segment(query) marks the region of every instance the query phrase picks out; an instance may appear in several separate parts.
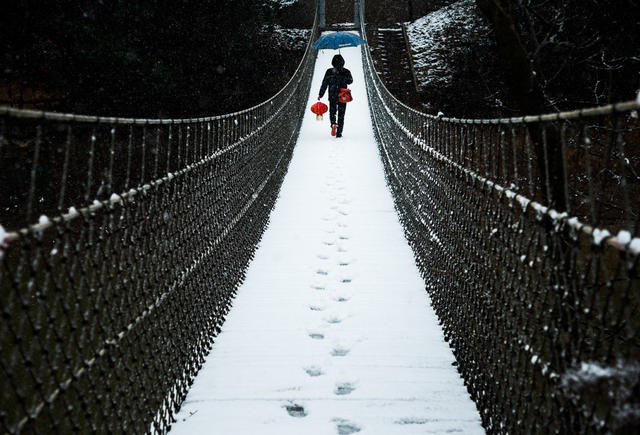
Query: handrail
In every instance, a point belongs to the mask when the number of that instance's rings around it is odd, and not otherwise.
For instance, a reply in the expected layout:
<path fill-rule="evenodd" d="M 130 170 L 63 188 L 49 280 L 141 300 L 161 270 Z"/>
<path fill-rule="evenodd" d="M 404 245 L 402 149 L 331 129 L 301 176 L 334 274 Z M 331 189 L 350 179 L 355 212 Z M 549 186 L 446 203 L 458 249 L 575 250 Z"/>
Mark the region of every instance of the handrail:
<path fill-rule="evenodd" d="M 228 311 L 265 227 L 293 152 L 307 102 L 316 56 L 310 47 L 318 34 L 318 9 L 304 56 L 288 83 L 270 99 L 248 109 L 217 116 L 177 119 L 143 119 L 89 116 L 0 107 L 0 183 L 7 194 L 0 197 L 0 221 L 9 231 L 0 230 L 0 348 L 0 433 L 60 433 L 83 432 L 128 433 L 167 432 Z"/>
<path fill-rule="evenodd" d="M 491 119 L 461 119 L 430 115 L 408 107 L 394 97 L 376 74 L 369 51 L 363 48 L 363 61 L 373 128 L 395 204 L 443 331 L 457 359 L 457 365 L 488 433 L 613 433 L 638 430 L 638 423 L 627 418 L 639 409 L 629 387 L 636 384 L 639 367 L 640 285 L 640 192 L 639 160 L 640 124 L 637 119 L 640 100 L 592 108 L 531 116 Z M 361 32 L 366 39 L 365 23 L 362 19 Z M 564 206 L 560 212 L 552 202 Z"/>

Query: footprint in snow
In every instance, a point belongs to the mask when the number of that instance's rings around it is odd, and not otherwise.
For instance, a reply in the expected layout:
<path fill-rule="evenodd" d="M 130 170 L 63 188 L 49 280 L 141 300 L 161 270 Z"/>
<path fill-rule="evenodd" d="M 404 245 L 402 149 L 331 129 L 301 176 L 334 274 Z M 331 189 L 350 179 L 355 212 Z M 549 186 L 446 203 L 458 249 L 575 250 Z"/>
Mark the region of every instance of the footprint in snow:
<path fill-rule="evenodd" d="M 300 418 L 304 417 L 308 414 L 307 413 L 303 406 L 294 403 L 290 403 L 290 404 L 283 406 L 287 411 L 290 416 Z"/>
<path fill-rule="evenodd" d="M 349 353 L 350 349 L 344 348 L 346 347 L 337 346 L 332 349 L 331 354 L 333 356 L 341 356 L 339 357 L 345 356 Z"/>
<path fill-rule="evenodd" d="M 358 432 L 362 429 L 356 424 L 347 420 L 336 418 L 335 417 L 332 421 L 336 423 L 336 428 L 338 435 L 349 435 Z"/>
<path fill-rule="evenodd" d="M 337 302 L 348 302 L 350 299 L 350 297 L 346 296 L 337 296 L 337 297 L 333 299 Z"/>
<path fill-rule="evenodd" d="M 329 272 L 327 270 L 323 269 L 318 269 L 316 272 L 316 274 L 324 276 L 327 276 Z"/>
<path fill-rule="evenodd" d="M 304 367 L 305 372 L 311 377 L 317 377 L 323 375 L 324 373 L 320 367 L 316 366 L 310 366 L 305 368 Z"/>
<path fill-rule="evenodd" d="M 419 425 L 438 422 L 438 420 L 436 419 L 431 419 L 412 417 L 405 417 L 407 418 L 402 418 L 394 421 L 394 424 L 401 425 Z"/>
<path fill-rule="evenodd" d="M 326 289 L 326 287 L 324 285 L 320 284 L 313 284 L 312 283 L 311 288 L 318 291 L 322 291 Z"/>
<path fill-rule="evenodd" d="M 330 316 L 326 318 L 325 317 L 325 321 L 330 324 L 337 324 L 342 322 L 342 319 L 337 316 Z"/>
<path fill-rule="evenodd" d="M 309 306 L 310 310 L 315 311 L 323 311 L 324 309 L 324 307 L 317 305 L 311 305 Z"/>
<path fill-rule="evenodd" d="M 324 339 L 324 334 L 316 332 L 311 332 L 310 334 L 309 332 L 309 337 L 316 340 L 320 340 Z"/>
<path fill-rule="evenodd" d="M 349 225 L 343 222 L 339 222 L 337 225 L 338 227 L 343 228 L 347 228 L 348 226 Z"/>
<path fill-rule="evenodd" d="M 356 389 L 353 383 L 346 382 L 345 383 L 341 383 L 337 384 L 334 390 L 334 394 L 337 395 L 347 395 L 354 391 Z"/>
<path fill-rule="evenodd" d="M 318 258 L 322 260 L 328 260 L 330 257 L 328 255 L 324 254 L 318 254 L 317 257 Z"/>

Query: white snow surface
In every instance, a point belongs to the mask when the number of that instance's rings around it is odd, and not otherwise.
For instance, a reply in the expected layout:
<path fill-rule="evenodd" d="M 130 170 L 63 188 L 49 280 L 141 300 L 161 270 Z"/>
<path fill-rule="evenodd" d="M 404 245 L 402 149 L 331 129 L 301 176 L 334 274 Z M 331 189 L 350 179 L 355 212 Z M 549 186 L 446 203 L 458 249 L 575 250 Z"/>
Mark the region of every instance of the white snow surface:
<path fill-rule="evenodd" d="M 347 106 L 343 139 L 331 138 L 327 113 L 322 123 L 308 110 L 305 115 L 298 143 L 267 229 L 217 340 L 178 414 L 171 434 L 348 434 L 483 433 L 478 412 L 453 364 L 454 357 L 442 334 L 393 205 L 372 131 L 359 48 L 347 48 L 340 51 L 355 80 L 351 87 L 354 100 Z M 316 101 L 321 81 L 335 51 L 323 50 L 319 53 L 307 108 Z"/>
<path fill-rule="evenodd" d="M 479 39 L 484 40 L 483 45 L 489 45 L 491 41 L 487 38 L 488 28 L 479 17 L 479 12 L 473 0 L 462 0 L 437 10 L 406 25 L 407 35 L 410 42 L 417 79 L 420 87 L 424 88 L 430 86 L 437 87 L 451 84 L 455 67 L 453 62 L 457 59 L 464 59 L 474 55 L 474 42 Z"/>
<path fill-rule="evenodd" d="M 3 257 L 4 253 L 8 246 L 8 233 L 1 224 L 0 226 L 0 259 Z"/>
<path fill-rule="evenodd" d="M 592 233 L 595 245 L 600 245 L 604 239 L 605 239 L 611 236 L 611 234 L 608 230 L 604 229 L 595 228 Z"/>
<path fill-rule="evenodd" d="M 295 4 L 299 2 L 301 0 L 266 0 L 263 4 L 274 8 L 278 8 L 278 9 L 290 6 Z"/>

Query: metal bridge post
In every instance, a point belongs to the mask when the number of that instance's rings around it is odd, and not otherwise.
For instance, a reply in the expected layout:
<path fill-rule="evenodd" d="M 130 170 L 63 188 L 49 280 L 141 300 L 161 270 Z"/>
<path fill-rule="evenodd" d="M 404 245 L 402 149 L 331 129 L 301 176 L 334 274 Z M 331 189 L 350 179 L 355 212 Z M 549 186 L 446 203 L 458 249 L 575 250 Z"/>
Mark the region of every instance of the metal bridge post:
<path fill-rule="evenodd" d="M 325 4 L 325 0 L 316 0 L 316 5 L 318 9 L 318 25 L 321 29 L 322 28 L 326 27 Z"/>
<path fill-rule="evenodd" d="M 363 22 L 364 1 L 366 0 L 354 0 L 354 23 L 356 28 L 358 29 L 361 25 L 362 20 Z"/>

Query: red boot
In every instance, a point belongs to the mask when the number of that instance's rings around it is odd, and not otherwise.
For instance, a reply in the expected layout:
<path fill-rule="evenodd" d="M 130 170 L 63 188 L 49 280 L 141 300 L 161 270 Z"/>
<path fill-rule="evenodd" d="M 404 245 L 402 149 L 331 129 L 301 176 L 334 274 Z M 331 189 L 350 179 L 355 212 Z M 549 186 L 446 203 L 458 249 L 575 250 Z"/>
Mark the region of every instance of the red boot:
<path fill-rule="evenodd" d="M 336 136 L 338 126 L 336 125 L 338 124 L 333 124 L 331 130 L 331 134 L 332 136 Z"/>

